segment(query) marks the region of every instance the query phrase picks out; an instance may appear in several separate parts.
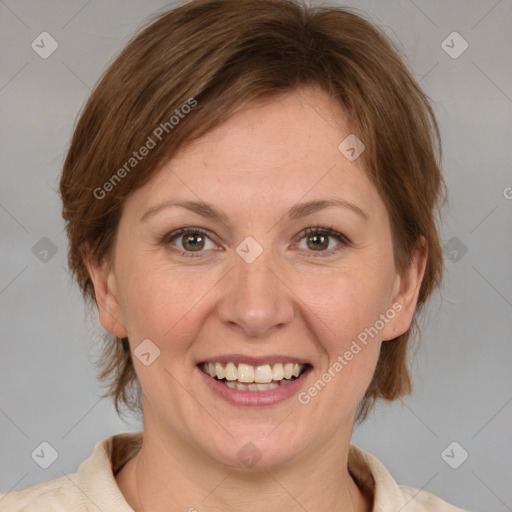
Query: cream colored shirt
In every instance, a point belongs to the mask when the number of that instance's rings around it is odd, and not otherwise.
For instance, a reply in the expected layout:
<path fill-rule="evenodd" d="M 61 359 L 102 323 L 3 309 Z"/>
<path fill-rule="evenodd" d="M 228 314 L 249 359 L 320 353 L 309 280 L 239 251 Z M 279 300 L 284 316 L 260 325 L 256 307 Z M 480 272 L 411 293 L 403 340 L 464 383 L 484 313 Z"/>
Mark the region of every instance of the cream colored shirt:
<path fill-rule="evenodd" d="M 132 508 L 128 505 L 115 480 L 115 475 L 129 459 L 137 453 L 142 441 L 142 433 L 123 433 L 112 436 L 97 443 L 91 456 L 80 465 L 76 473 L 63 476 L 25 489 L 0 496 L 0 512 L 133 512 Z M 348 469 L 361 489 L 373 497 L 373 512 L 468 512 L 451 505 L 430 493 L 414 488 L 397 484 L 388 471 L 378 459 L 354 445 L 350 445 L 348 465 Z"/>

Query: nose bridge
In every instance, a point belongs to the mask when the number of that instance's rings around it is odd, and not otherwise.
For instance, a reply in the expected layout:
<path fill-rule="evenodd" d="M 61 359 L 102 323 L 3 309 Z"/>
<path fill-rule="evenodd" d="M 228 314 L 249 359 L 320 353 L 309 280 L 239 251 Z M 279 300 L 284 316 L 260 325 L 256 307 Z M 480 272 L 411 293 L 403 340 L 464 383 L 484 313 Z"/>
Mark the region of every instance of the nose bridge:
<path fill-rule="evenodd" d="M 279 265 L 271 250 L 265 250 L 253 261 L 249 258 L 245 258 L 244 254 L 234 254 L 233 269 L 228 276 L 228 282 L 220 302 L 218 311 L 220 320 L 231 327 L 244 331 L 246 335 L 253 337 L 263 337 L 270 331 L 277 327 L 282 327 L 291 321 L 294 310 L 291 295 L 280 279 Z M 243 246 L 239 249 L 247 248 Z"/>

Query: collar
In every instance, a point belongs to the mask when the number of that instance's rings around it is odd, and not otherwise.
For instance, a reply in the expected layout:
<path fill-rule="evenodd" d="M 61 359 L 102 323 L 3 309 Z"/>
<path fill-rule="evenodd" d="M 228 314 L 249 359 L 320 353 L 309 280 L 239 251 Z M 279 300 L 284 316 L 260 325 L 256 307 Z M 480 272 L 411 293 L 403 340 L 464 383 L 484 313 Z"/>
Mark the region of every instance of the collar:
<path fill-rule="evenodd" d="M 115 476 L 127 461 L 135 455 L 142 445 L 143 432 L 116 434 L 97 443 L 94 448 L 92 455 L 78 467 L 78 484 L 83 493 L 99 510 L 115 510 L 119 512 L 133 512 L 132 508 L 128 505 L 115 480 Z M 386 512 L 390 510 L 398 510 L 406 505 L 409 501 L 391 475 L 384 466 L 376 457 L 356 446 L 351 444 L 349 449 L 348 464 L 348 470 L 361 489 L 370 496 L 373 496 L 373 507 L 372 512 Z"/>

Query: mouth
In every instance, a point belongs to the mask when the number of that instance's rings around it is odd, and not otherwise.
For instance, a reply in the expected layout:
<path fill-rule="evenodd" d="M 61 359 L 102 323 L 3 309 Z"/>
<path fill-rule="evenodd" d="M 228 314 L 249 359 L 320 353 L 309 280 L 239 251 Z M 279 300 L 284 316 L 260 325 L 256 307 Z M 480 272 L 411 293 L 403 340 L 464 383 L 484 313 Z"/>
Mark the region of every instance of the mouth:
<path fill-rule="evenodd" d="M 254 365 L 243 363 L 217 361 L 215 362 L 203 362 L 198 364 L 198 368 L 206 375 L 222 384 L 228 388 L 240 391 L 253 392 L 261 392 L 270 391 L 288 385 L 294 381 L 301 378 L 312 366 L 308 363 L 305 364 L 288 362 L 284 363 L 278 362 L 273 364 L 269 363 L 265 364 Z"/>

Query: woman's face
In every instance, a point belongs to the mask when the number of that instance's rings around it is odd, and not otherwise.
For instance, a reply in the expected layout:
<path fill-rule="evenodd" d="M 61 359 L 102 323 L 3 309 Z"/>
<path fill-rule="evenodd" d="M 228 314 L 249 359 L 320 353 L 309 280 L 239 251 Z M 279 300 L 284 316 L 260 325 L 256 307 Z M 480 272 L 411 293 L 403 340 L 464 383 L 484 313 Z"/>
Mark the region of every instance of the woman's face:
<path fill-rule="evenodd" d="M 348 447 L 356 409 L 372 378 L 382 342 L 393 339 L 409 328 L 422 274 L 421 262 L 399 277 L 394 266 L 390 225 L 385 205 L 356 158 L 353 162 L 349 144 L 344 153 L 338 147 L 351 132 L 342 109 L 319 89 L 303 89 L 242 110 L 218 128 L 187 147 L 153 174 L 152 179 L 125 201 L 111 266 L 91 267 L 103 326 L 118 337 L 128 335 L 143 393 L 145 430 L 226 465 L 270 467 L 290 463 L 327 451 L 334 454 L 340 441 Z M 291 381 L 286 363 L 296 363 L 302 376 Z M 221 381 L 205 373 L 204 362 L 211 363 L 213 375 L 236 380 Z"/>

